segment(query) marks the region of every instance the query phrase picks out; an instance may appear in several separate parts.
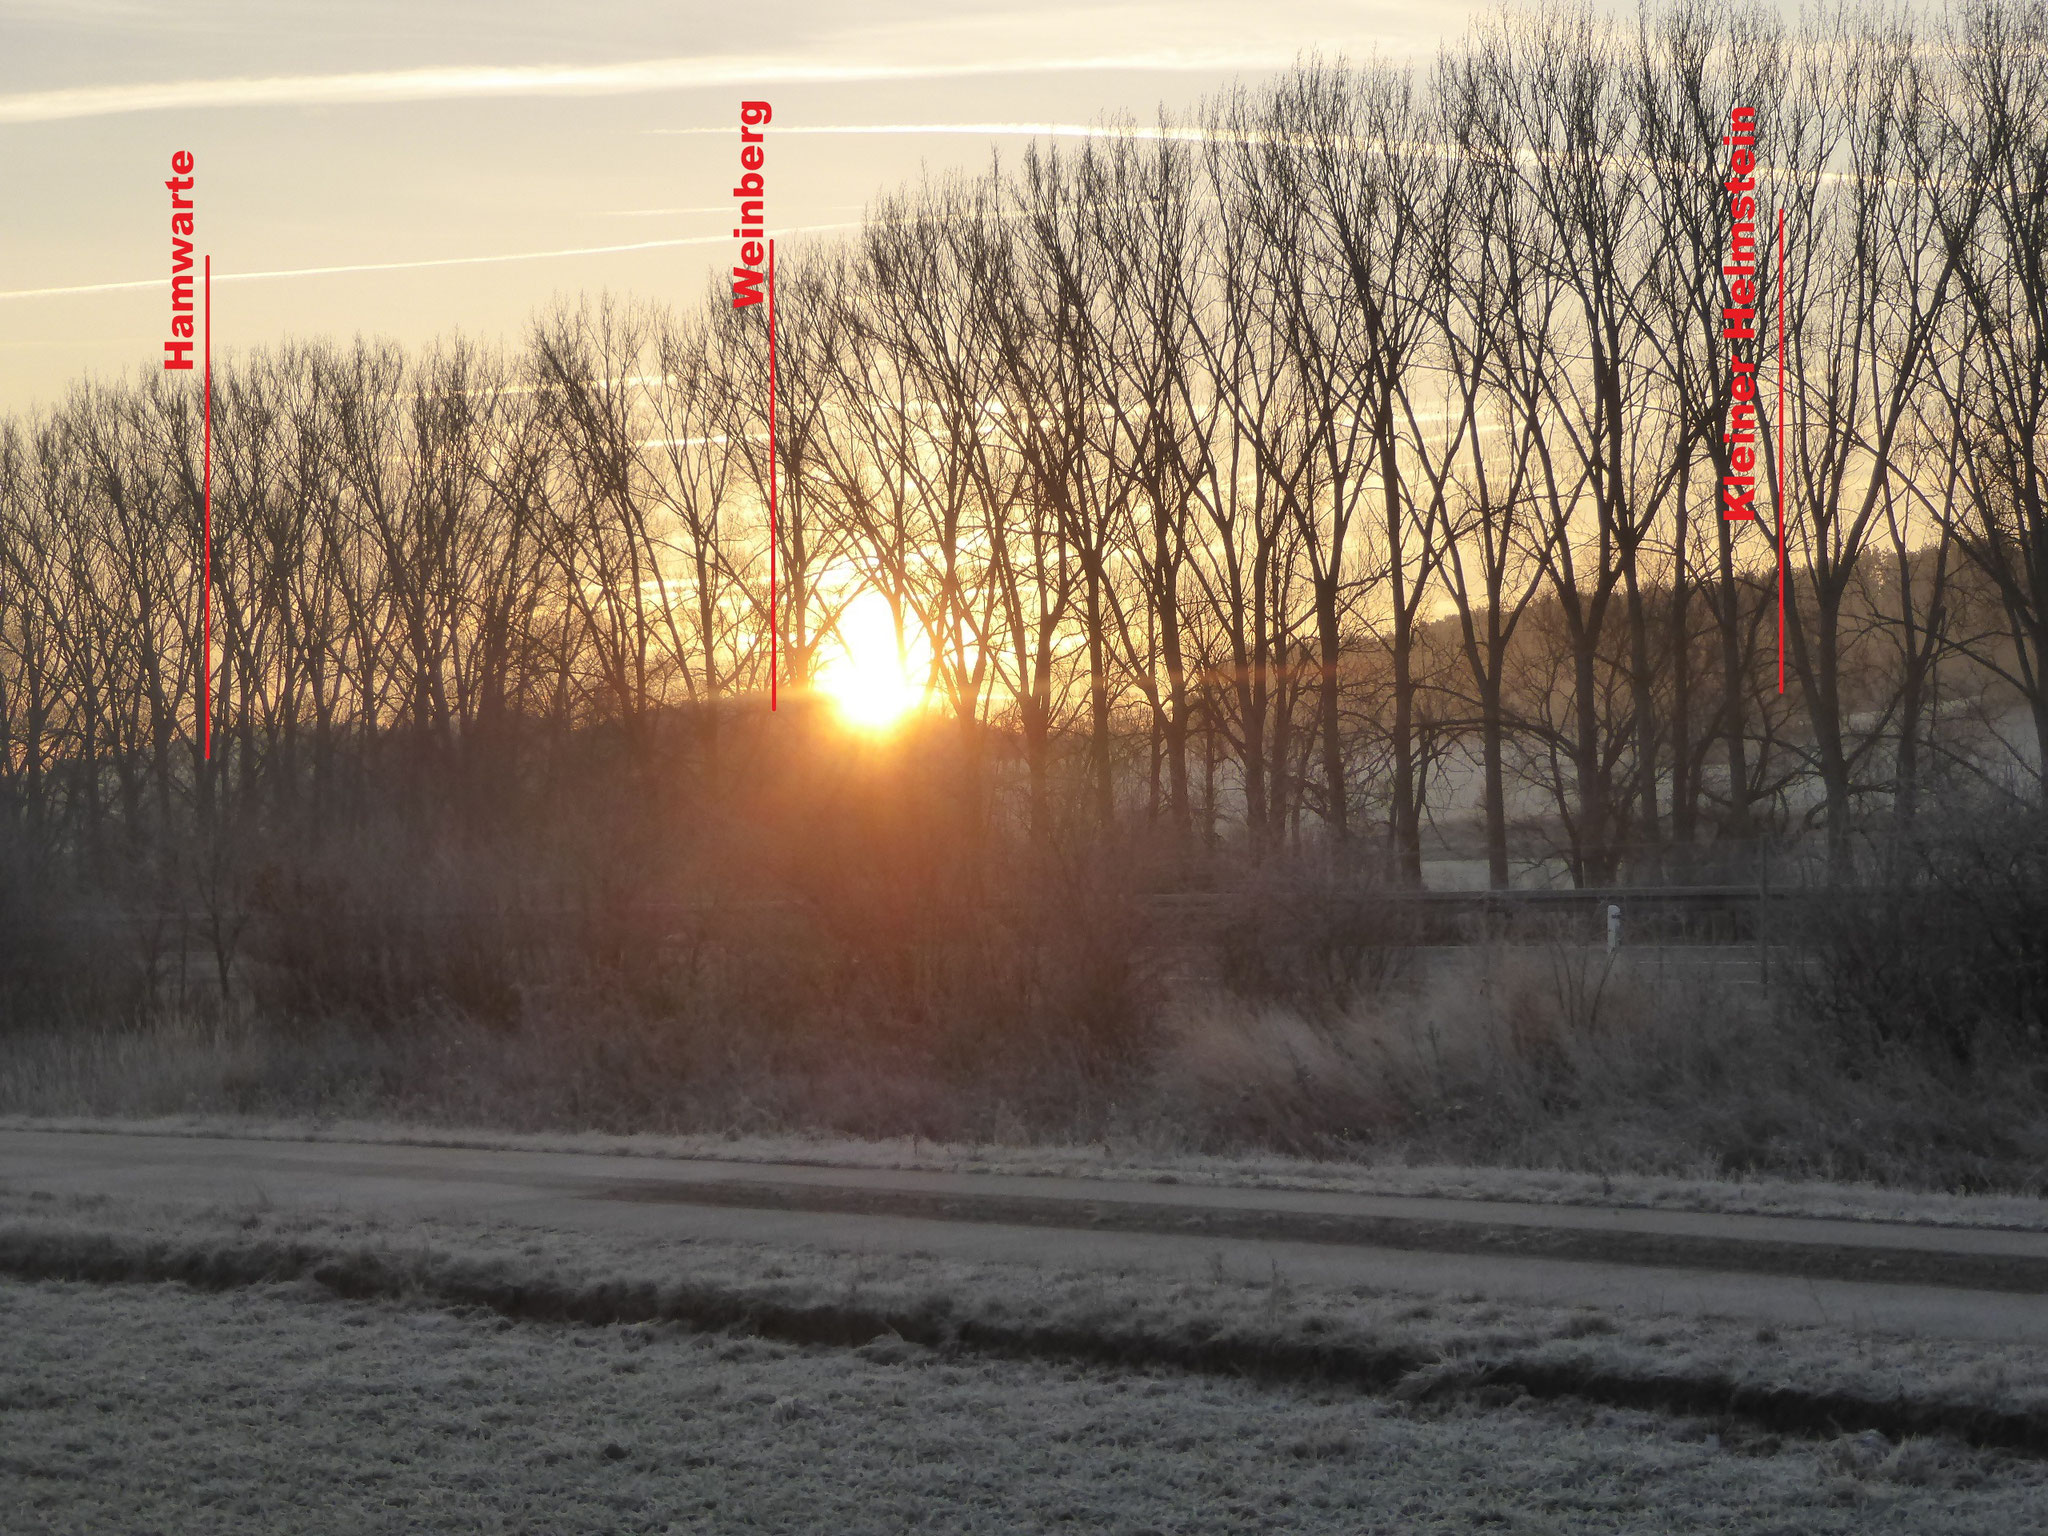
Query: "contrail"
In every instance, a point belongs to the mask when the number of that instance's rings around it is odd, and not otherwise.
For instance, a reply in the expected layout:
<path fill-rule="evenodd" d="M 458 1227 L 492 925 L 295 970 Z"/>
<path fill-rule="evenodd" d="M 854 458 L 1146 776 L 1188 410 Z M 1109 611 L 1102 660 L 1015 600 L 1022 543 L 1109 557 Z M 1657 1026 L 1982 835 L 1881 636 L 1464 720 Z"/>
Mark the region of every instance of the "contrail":
<path fill-rule="evenodd" d="M 643 217 L 711 214 L 716 213 L 731 214 L 734 205 L 729 201 L 723 204 L 692 207 L 598 210 L 597 217 Z M 817 205 L 822 211 L 857 210 L 862 206 L 858 204 L 839 204 L 835 205 Z"/>
<path fill-rule="evenodd" d="M 730 235 L 719 234 L 590 247 L 387 262 L 215 274 L 213 282 L 217 283 L 472 265 L 611 254 L 729 242 Z M 150 279 L 8 291 L 0 291 L 0 300 L 8 300 L 159 288 L 168 286 L 168 277 Z M 777 236 L 839 231 L 861 227 L 858 221 L 792 227 L 777 232 Z"/>
<path fill-rule="evenodd" d="M 600 217 L 642 217 L 684 215 L 697 215 L 730 211 L 731 203 L 692 207 L 601 210 Z"/>
<path fill-rule="evenodd" d="M 823 62 L 795 57 L 667 58 L 597 65 L 461 66 L 355 73 L 226 78 L 67 88 L 0 96 L 0 123 L 29 123 L 163 110 L 284 105 L 378 104 L 466 98 L 638 93 L 781 83 L 876 81 L 1116 70 L 1185 71 L 1285 65 L 1279 52 L 1268 58 L 1216 49 L 1186 49 L 1060 59 L 989 59 L 957 63 Z"/>
<path fill-rule="evenodd" d="M 925 123 L 911 124 L 785 126 L 773 129 L 777 136 L 803 134 L 828 135 L 898 135 L 911 134 L 1024 136 L 1041 137 L 1126 138 L 1161 141 L 1200 142 L 1211 136 L 1198 127 L 1119 126 L 1064 123 Z M 662 135 L 731 134 L 730 126 L 650 129 L 648 133 Z"/>
<path fill-rule="evenodd" d="M 776 135 L 976 135 L 1113 139 L 1200 143 L 1218 142 L 1314 149 L 1335 144 L 1392 154 L 1453 161 L 1469 153 L 1448 142 L 1421 140 L 1396 141 L 1362 137 L 1319 140 L 1310 136 L 1239 130 L 1220 125 L 1132 125 L 1064 123 L 985 122 L 979 123 L 920 123 L 776 126 Z M 1690 169 L 1691 162 L 1659 161 L 1638 154 L 1610 152 L 1599 157 L 1602 163 L 1638 171 Z M 729 135 L 733 129 L 723 126 L 644 129 L 654 135 Z M 1523 147 L 1512 152 L 1517 163 L 1526 167 L 1570 158 Z M 1856 173 L 1823 171 L 1815 173 L 1819 182 L 1855 182 Z M 1897 176 L 1882 178 L 1889 184 L 1906 184 L 1913 178 Z"/>
<path fill-rule="evenodd" d="M 1055 137 L 1193 143 L 1225 143 L 1306 148 L 1316 148 L 1324 142 L 1307 136 L 1241 130 L 1218 124 L 1154 124 L 988 123 L 920 123 L 790 126 L 775 126 L 776 135 L 929 135 Z M 652 135 L 688 135 L 731 134 L 731 127 L 694 127 L 643 129 Z M 1402 152 L 1425 152 L 1441 158 L 1457 153 L 1446 145 L 1401 144 L 1389 147 Z M 1373 148 L 1378 142 L 1364 137 L 1338 141 L 1362 148 Z"/>

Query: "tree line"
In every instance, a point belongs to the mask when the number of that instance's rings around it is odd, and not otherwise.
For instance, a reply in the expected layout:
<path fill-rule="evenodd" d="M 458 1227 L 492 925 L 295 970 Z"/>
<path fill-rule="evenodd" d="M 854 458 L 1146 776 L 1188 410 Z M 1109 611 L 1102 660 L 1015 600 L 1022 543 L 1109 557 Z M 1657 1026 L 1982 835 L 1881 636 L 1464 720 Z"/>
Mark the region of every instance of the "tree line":
<path fill-rule="evenodd" d="M 1314 60 L 1151 125 L 1125 123 L 879 199 L 856 238 L 790 251 L 777 274 L 779 683 L 800 697 L 860 593 L 885 599 L 975 815 L 1031 835 L 1144 826 L 1175 848 L 1330 846 L 1417 882 L 1429 824 L 1470 817 L 1497 885 L 1517 854 L 1554 853 L 1583 884 L 1698 862 L 1771 831 L 1807 829 L 1840 872 L 1867 830 L 1910 824 L 1932 797 L 1982 784 L 2038 803 L 2048 741 L 2048 11 L 2025 0 L 1964 0 L 1938 17 L 1882 4 L 1838 5 L 1791 25 L 1771 6 L 1665 0 L 1623 24 L 1568 6 L 1504 11 L 1422 69 Z M 214 382 L 214 669 L 201 677 L 199 392 L 181 375 L 78 384 L 60 403 L 0 423 L 0 824 L 95 868 L 216 835 L 350 826 L 408 804 L 445 817 L 514 796 L 539 809 L 579 795 L 691 793 L 709 807 L 759 754 L 769 651 L 765 316 L 717 291 L 681 311 L 605 296 L 544 312 L 518 347 L 302 342 L 247 353 Z M 1759 314 L 1786 313 L 1784 450 L 1767 434 L 1759 479 L 1784 482 L 1788 580 L 1780 591 L 1770 526 L 1724 523 L 1726 125 L 1732 104 L 1756 110 L 1761 206 L 1787 212 L 1761 229 Z M 211 689 L 214 754 L 200 760 L 199 688 Z"/>

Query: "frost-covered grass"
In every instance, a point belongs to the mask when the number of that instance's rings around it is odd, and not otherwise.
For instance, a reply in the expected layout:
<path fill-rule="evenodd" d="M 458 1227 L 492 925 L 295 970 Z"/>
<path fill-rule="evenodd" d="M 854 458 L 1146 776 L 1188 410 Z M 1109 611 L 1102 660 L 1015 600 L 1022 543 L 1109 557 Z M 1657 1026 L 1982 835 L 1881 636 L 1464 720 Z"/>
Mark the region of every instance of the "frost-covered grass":
<path fill-rule="evenodd" d="M 1828 1218 L 2048 1232 L 2048 1199 L 2017 1195 L 1969 1195 L 1788 1179 L 1588 1173 L 1564 1169 L 1480 1167 L 1310 1159 L 1268 1154 L 1207 1155 L 1112 1140 L 1062 1146 L 946 1143 L 908 1137 L 871 1139 L 799 1134 L 677 1135 L 507 1131 L 488 1127 L 378 1121 L 188 1114 L 145 1118 L 0 1115 L 0 1129 L 30 1129 L 613 1154 L 627 1156 L 835 1167 L 993 1173 L 1264 1188 Z"/>
<path fill-rule="evenodd" d="M 650 1327 L 554 1327 L 395 1305 L 319 1300 L 289 1286 L 206 1295 L 176 1287 L 0 1283 L 0 1499 L 9 1532 L 536 1532 L 1162 1532 L 2019 1532 L 2048 1519 L 2048 1487 L 2040 1470 L 1922 1441 L 1731 1447 L 1701 1424 L 1562 1404 L 1410 1406 L 1339 1390 L 1307 1391 L 1153 1371 L 1101 1370 L 938 1355 L 887 1340 L 856 1350 L 791 1346 Z"/>
<path fill-rule="evenodd" d="M 1540 1396 L 1572 1391 L 1623 1403 L 1767 1403 L 1803 1433 L 1825 1424 L 1880 1424 L 1900 1435 L 1929 1424 L 2034 1423 L 2048 1417 L 2048 1348 L 1888 1336 L 1825 1326 L 1765 1328 L 1696 1315 L 1663 1316 L 1293 1281 L 1280 1267 L 1254 1283 L 1217 1274 L 1197 1279 L 1150 1274 L 686 1238 L 613 1235 L 521 1225 L 273 1209 L 265 1205 L 170 1205 L 10 1190 L 0 1193 L 0 1266 L 29 1276 L 182 1277 L 221 1287 L 309 1276 L 330 1292 L 494 1308 L 510 1315 L 687 1321 L 712 1329 L 738 1325 L 786 1339 L 859 1341 L 889 1330 L 913 1340 L 1043 1358 L 1184 1363 L 1215 1371 L 1361 1380 L 1408 1398 L 1533 1384 Z"/>

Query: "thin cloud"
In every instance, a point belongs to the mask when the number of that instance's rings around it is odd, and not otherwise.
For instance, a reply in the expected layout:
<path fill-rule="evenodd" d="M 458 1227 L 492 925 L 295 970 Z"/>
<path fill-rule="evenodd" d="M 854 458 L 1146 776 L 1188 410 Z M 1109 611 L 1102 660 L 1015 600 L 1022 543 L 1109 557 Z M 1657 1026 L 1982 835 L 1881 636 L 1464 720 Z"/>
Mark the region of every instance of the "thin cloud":
<path fill-rule="evenodd" d="M 651 208 L 644 209 L 600 210 L 598 217 L 645 217 L 706 214 L 731 211 L 731 204 L 711 205 L 695 207 Z"/>
<path fill-rule="evenodd" d="M 1048 137 L 1110 138 L 1184 142 L 1201 142 L 1212 136 L 1199 127 L 1119 126 L 1066 123 L 931 123 L 909 124 L 777 126 L 776 135 L 899 135 L 922 134 L 979 136 L 984 135 Z M 661 135 L 732 134 L 731 126 L 651 129 L 649 133 Z"/>
<path fill-rule="evenodd" d="M 729 201 L 723 204 L 691 207 L 658 208 L 615 210 L 601 210 L 597 216 L 604 217 L 645 217 L 717 214 L 732 214 L 734 205 Z M 858 204 L 822 205 L 826 211 L 860 208 Z"/>
<path fill-rule="evenodd" d="M 550 250 L 249 272 L 216 273 L 212 281 L 222 283 L 461 266 L 613 254 L 728 242 L 731 236 L 719 234 L 601 246 Z M 0 301 L 167 288 L 168 277 L 8 291 L 0 291 Z M 842 231 L 860 227 L 856 221 L 792 227 L 774 232 L 777 238 L 789 235 Z"/>
<path fill-rule="evenodd" d="M 1098 139 L 1190 143 L 1224 143 L 1309 148 L 1318 147 L 1322 141 L 1310 137 L 1238 130 L 1224 125 L 1203 123 L 1159 124 L 989 122 L 985 123 L 923 123 L 831 125 L 776 125 L 776 135 L 936 135 Z M 1438 158 L 1452 158 L 1459 152 L 1447 144 L 1405 143 L 1388 147 L 1396 152 L 1428 154 Z M 651 135 L 731 135 L 732 127 L 693 127 L 644 129 Z M 1367 137 L 1339 141 L 1360 148 L 1376 148 L 1381 142 Z"/>
<path fill-rule="evenodd" d="M 1238 130 L 1218 124 L 1160 125 L 987 122 L 979 123 L 921 123 L 776 126 L 776 135 L 938 135 L 1047 137 L 1278 146 L 1288 148 L 1320 148 L 1324 142 L 1313 137 Z M 1465 157 L 1469 152 L 1449 142 L 1424 140 L 1389 141 L 1368 137 L 1329 140 L 1362 150 L 1449 161 Z M 1601 163 L 1644 173 L 1660 170 L 1692 170 L 1692 162 L 1657 161 L 1635 153 L 1623 152 L 1600 155 Z M 1512 153 L 1517 164 L 1567 163 L 1574 158 L 1521 147 Z M 733 130 L 727 126 L 645 129 L 655 135 L 729 135 Z M 1818 182 L 1849 183 L 1858 179 L 1855 173 L 1823 171 L 1814 174 Z M 1882 178 L 1888 184 L 1904 184 L 1914 178 L 1897 176 Z"/>
<path fill-rule="evenodd" d="M 369 105 L 456 99 L 639 93 L 780 83 L 877 81 L 1116 70 L 1167 71 L 1233 69 L 1269 62 L 1214 48 L 1201 50 L 1158 50 L 1062 59 L 1004 58 L 952 63 L 828 62 L 796 57 L 667 58 L 598 65 L 462 66 L 335 74 L 224 78 L 67 88 L 0 96 L 0 123 L 30 123 L 154 111 L 267 106 Z"/>

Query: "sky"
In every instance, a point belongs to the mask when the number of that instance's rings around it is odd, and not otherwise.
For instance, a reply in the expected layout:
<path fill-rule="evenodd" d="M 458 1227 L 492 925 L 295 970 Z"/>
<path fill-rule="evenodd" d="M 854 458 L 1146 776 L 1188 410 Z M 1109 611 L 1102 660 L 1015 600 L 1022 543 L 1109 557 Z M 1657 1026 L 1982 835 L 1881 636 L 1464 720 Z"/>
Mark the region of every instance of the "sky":
<path fill-rule="evenodd" d="M 195 156 L 196 250 L 212 257 L 215 360 L 290 338 L 374 336 L 415 346 L 452 333 L 515 344 L 536 312 L 578 291 L 697 303 L 738 255 L 732 232 L 741 100 L 769 100 L 767 220 L 779 243 L 840 238 L 872 199 L 932 172 L 1013 159 L 1028 141 L 1017 129 L 1188 109 L 1233 80 L 1267 77 L 1304 51 L 1423 60 L 1465 29 L 1474 7 L 1459 0 L 1130 0 L 1077 5 L 1008 0 L 689 4 L 592 0 L 577 5 L 394 0 L 320 6 L 297 0 L 0 0 L 0 412 L 53 403 L 80 377 L 119 378 L 159 366 L 168 326 L 170 156 L 181 149 Z"/>

